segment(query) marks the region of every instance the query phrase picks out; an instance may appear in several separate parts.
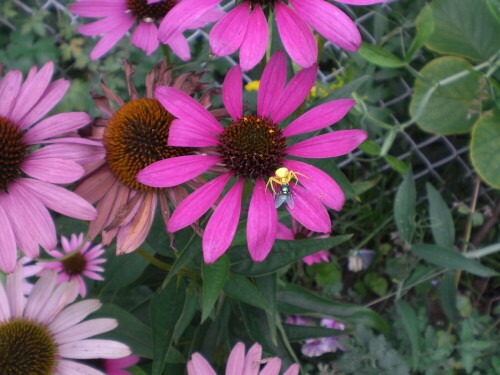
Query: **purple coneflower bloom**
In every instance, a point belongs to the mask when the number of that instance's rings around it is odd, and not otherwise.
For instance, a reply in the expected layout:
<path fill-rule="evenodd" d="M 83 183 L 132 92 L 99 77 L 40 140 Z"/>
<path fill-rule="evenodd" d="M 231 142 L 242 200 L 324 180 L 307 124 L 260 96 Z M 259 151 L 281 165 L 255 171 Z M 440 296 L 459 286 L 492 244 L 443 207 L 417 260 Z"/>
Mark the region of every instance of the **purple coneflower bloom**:
<path fill-rule="evenodd" d="M 314 83 L 317 72 L 316 66 L 301 70 L 285 87 L 287 72 L 284 52 L 278 52 L 270 60 L 263 73 L 258 93 L 257 114 L 244 115 L 242 99 L 242 72 L 239 66 L 232 67 L 224 81 L 222 91 L 223 102 L 233 121 L 224 128 L 202 105 L 175 88 L 163 87 L 156 89 L 156 96 L 163 106 L 177 118 L 172 124 L 168 141 L 169 146 L 201 148 L 200 154 L 172 158 L 153 163 L 136 176 L 141 183 L 155 187 L 175 186 L 191 179 L 217 165 L 224 168 L 225 172 L 195 191 L 179 204 L 170 220 L 166 230 L 174 232 L 193 223 L 212 207 L 232 177 L 236 177 L 236 182 L 223 197 L 208 222 L 203 237 L 203 252 L 205 263 L 213 263 L 228 249 L 235 234 L 240 215 L 243 186 L 246 180 L 255 184 L 248 211 L 247 230 L 247 240 L 250 253 L 254 261 L 264 261 L 276 238 L 277 214 L 273 194 L 266 189 L 266 182 L 281 165 L 308 177 L 299 179 L 302 186 L 293 184 L 294 208 L 285 205 L 292 216 L 310 230 L 317 232 L 329 232 L 331 223 L 324 205 L 339 211 L 345 202 L 343 192 L 334 180 L 324 172 L 306 163 L 284 159 L 287 155 L 308 158 L 329 158 L 349 153 L 367 138 L 367 133 L 361 130 L 343 130 L 317 136 L 290 146 L 286 143 L 296 135 L 316 131 L 340 120 L 354 104 L 354 100 L 346 99 L 325 103 L 306 112 L 283 129 L 278 125 L 304 101 Z"/>
<path fill-rule="evenodd" d="M 46 273 L 46 270 L 53 269 L 58 272 L 57 282 L 64 282 L 72 280 L 77 280 L 79 284 L 79 294 L 83 297 L 87 295 L 86 285 L 83 276 L 96 280 L 103 280 L 103 278 L 99 273 L 105 270 L 99 265 L 107 261 L 102 257 L 104 250 L 100 244 L 93 246 L 90 241 L 84 241 L 84 234 L 82 233 L 78 236 L 72 234 L 70 239 L 63 236 L 61 238 L 61 244 L 63 251 L 55 250 L 49 251 L 50 255 L 59 258 L 66 257 L 62 260 L 58 260 L 53 262 L 39 262 L 38 264 L 43 266 L 45 270 L 41 272 Z"/>
<path fill-rule="evenodd" d="M 232 349 L 228 359 L 225 374 L 228 375 L 279 375 L 281 367 L 281 359 L 275 357 L 262 360 L 262 347 L 258 344 L 254 344 L 245 355 L 245 346 L 242 342 L 238 342 Z M 200 353 L 194 353 L 191 360 L 187 363 L 188 371 L 188 375 L 216 375 L 216 373 L 206 359 Z M 297 375 L 299 371 L 299 366 L 294 364 L 285 371 L 283 375 Z M 260 368 L 264 363 L 265 365 L 261 371 Z"/>
<path fill-rule="evenodd" d="M 339 340 L 340 339 L 349 337 L 346 335 L 339 336 L 305 340 L 307 341 L 302 345 L 301 352 L 305 355 L 309 357 L 318 357 L 326 353 L 336 352 L 337 350 L 346 351 L 346 349 Z M 325 318 L 322 319 L 320 324 L 325 327 L 340 330 L 345 330 L 345 325 L 332 319 Z"/>
<path fill-rule="evenodd" d="M 291 230 L 285 225 L 279 222 L 278 223 L 276 235 L 276 239 L 293 240 L 299 240 L 307 238 L 313 236 L 313 232 L 302 226 L 298 226 L 295 220 L 292 218 L 292 228 Z M 315 263 L 321 263 L 325 262 L 327 263 L 330 261 L 329 256 L 329 252 L 325 250 L 321 250 L 316 253 L 306 256 L 301 260 L 309 266 Z M 327 238 L 330 236 L 327 234 L 323 234 L 313 237 L 316 238 Z"/>
<path fill-rule="evenodd" d="M 93 61 L 107 53 L 135 24 L 136 26 L 131 36 L 131 43 L 144 51 L 148 56 L 157 50 L 159 44 L 157 23 L 162 22 L 166 14 L 177 4 L 186 0 L 77 0 L 77 3 L 73 4 L 68 8 L 75 14 L 84 17 L 96 18 L 104 17 L 95 22 L 81 26 L 76 30 L 82 34 L 89 36 L 97 36 L 104 35 L 92 51 L 90 56 Z M 208 23 L 216 21 L 225 13 L 214 7 L 208 7 L 204 12 L 190 22 L 186 23 L 186 29 L 202 28 Z M 190 59 L 190 53 L 187 41 L 181 33 L 175 33 L 170 39 L 168 44 L 179 57 L 185 61 Z"/>
<path fill-rule="evenodd" d="M 344 13 L 329 2 L 324 0 L 245 0 L 221 19 L 212 29 L 209 36 L 209 42 L 213 53 L 219 56 L 224 56 L 234 53 L 239 49 L 240 63 L 243 70 L 252 69 L 262 58 L 266 51 L 269 39 L 269 33 L 266 15 L 268 11 L 274 9 L 279 34 L 286 50 L 292 59 L 302 67 L 309 67 L 317 61 L 318 49 L 311 27 L 328 40 L 342 48 L 351 51 L 357 51 L 361 43 L 361 37 L 354 22 Z M 171 43 L 198 17 L 222 0 L 184 0 L 176 5 L 166 16 L 159 29 L 159 38 L 162 43 Z M 338 2 L 355 5 L 367 5 L 383 2 L 388 0 L 337 0 Z"/>
<path fill-rule="evenodd" d="M 130 375 L 130 373 L 124 369 L 134 365 L 140 361 L 140 357 L 136 356 L 126 356 L 126 357 L 114 359 L 95 359 L 83 361 L 85 364 L 103 372 L 107 375 Z"/>
<path fill-rule="evenodd" d="M 21 249 L 30 259 L 38 256 L 40 244 L 46 250 L 54 249 L 57 242 L 54 223 L 47 209 L 47 207 L 64 215 L 84 220 L 93 220 L 96 215 L 95 209 L 87 202 L 75 194 L 55 184 L 69 184 L 79 179 L 85 171 L 80 164 L 94 160 L 96 151 L 94 142 L 76 137 L 64 137 L 66 133 L 72 132 L 90 122 L 90 117 L 83 112 L 61 113 L 42 119 L 63 97 L 70 85 L 69 81 L 60 79 L 51 83 L 53 72 L 53 63 L 49 62 L 39 70 L 33 66 L 23 84 L 22 73 L 16 70 L 10 71 L 0 82 L 0 271 L 13 272 L 17 258 L 17 248 Z"/>
<path fill-rule="evenodd" d="M 83 321 L 87 316 L 100 308 L 101 304 L 98 300 L 84 300 L 70 305 L 78 295 L 78 283 L 75 281 L 56 284 L 57 272 L 51 271 L 42 276 L 33 287 L 27 299 L 22 293 L 23 273 L 20 263 L 12 274 L 8 274 L 5 288 L 0 282 L 0 373 L 5 374 L 106 375 L 77 361 L 94 358 L 121 358 L 130 354 L 130 349 L 122 343 L 110 340 L 92 339 L 91 337 L 107 332 L 117 327 L 116 319 L 102 318 Z"/>

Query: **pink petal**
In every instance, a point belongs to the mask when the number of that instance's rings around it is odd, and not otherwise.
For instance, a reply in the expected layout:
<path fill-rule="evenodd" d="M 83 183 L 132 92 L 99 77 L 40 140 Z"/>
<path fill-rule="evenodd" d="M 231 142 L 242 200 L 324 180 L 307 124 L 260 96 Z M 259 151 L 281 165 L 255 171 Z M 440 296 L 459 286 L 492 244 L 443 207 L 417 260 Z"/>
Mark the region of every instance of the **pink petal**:
<path fill-rule="evenodd" d="M 116 16 L 127 11 L 126 2 L 119 2 L 113 3 L 96 0 L 94 1 L 88 1 L 77 3 L 72 4 L 68 7 L 71 12 L 77 15 L 84 17 L 93 17 L 93 18 L 110 16 L 111 15 Z"/>
<path fill-rule="evenodd" d="M 290 123 L 283 131 L 283 137 L 288 137 L 309 132 L 318 130 L 335 123 L 342 119 L 355 104 L 356 102 L 351 99 L 341 99 L 322 104 L 311 109 Z"/>
<path fill-rule="evenodd" d="M 241 67 L 237 65 L 231 68 L 226 75 L 222 87 L 222 98 L 224 105 L 235 122 L 243 116 L 242 91 L 243 90 L 242 83 L 242 74 Z"/>
<path fill-rule="evenodd" d="M 303 69 L 296 75 L 288 83 L 273 107 L 271 117 L 274 123 L 278 123 L 283 120 L 299 107 L 299 106 L 307 97 L 314 84 L 318 69 L 317 65 L 315 64 L 310 67 Z"/>
<path fill-rule="evenodd" d="M 213 7 L 207 11 L 201 16 L 196 20 L 191 23 L 188 28 L 189 29 L 196 29 L 205 27 L 207 24 L 218 21 L 219 20 L 226 14 L 223 10 L 217 7 Z"/>
<path fill-rule="evenodd" d="M 144 22 L 140 22 L 132 34 L 131 39 L 131 43 L 146 52 L 146 55 L 149 56 L 157 49 L 159 44 L 158 37 L 158 33 L 156 25 L 153 23 Z"/>
<path fill-rule="evenodd" d="M 197 353 L 193 353 L 192 358 L 188 363 L 188 375 L 217 375 L 213 369 L 205 358 L 201 354 Z"/>
<path fill-rule="evenodd" d="M 59 184 L 66 184 L 74 182 L 83 176 L 84 172 L 83 167 L 73 161 L 60 159 L 48 158 L 37 158 L 36 156 L 37 150 L 21 164 L 20 168 L 23 172 L 32 177 L 47 182 Z"/>
<path fill-rule="evenodd" d="M 102 145 L 97 147 L 77 144 L 72 144 L 69 148 L 67 144 L 50 144 L 36 150 L 38 159 L 44 158 L 53 159 L 64 159 L 73 161 L 81 165 L 102 160 L 106 154 L 106 150 Z M 33 157 L 32 153 L 29 157 Z"/>
<path fill-rule="evenodd" d="M 36 319 L 38 313 L 43 307 L 52 293 L 56 284 L 57 272 L 51 271 L 46 273 L 37 281 L 28 297 L 24 313 L 24 317 L 31 319 Z"/>
<path fill-rule="evenodd" d="M 261 360 L 262 354 L 262 346 L 256 343 L 249 350 L 245 358 L 243 374 L 246 375 L 258 375 L 260 367 L 259 361 Z"/>
<path fill-rule="evenodd" d="M 29 143 L 50 138 L 73 131 L 85 125 L 89 124 L 92 120 L 85 112 L 70 112 L 68 113 L 60 113 L 47 118 L 37 124 L 28 130 L 25 135 L 25 141 Z"/>
<path fill-rule="evenodd" d="M 113 15 L 106 18 L 78 27 L 76 31 L 84 35 L 89 36 L 99 36 L 105 34 L 109 32 L 115 28 L 122 22 L 123 16 L 117 17 Z M 126 19 L 129 17 L 125 16 L 125 18 Z"/>
<path fill-rule="evenodd" d="M 43 204 L 49 208 L 66 216 L 84 220 L 94 220 L 97 215 L 95 208 L 89 203 L 76 194 L 56 185 L 33 179 L 19 179 L 23 187 L 30 191 L 28 192 L 39 199 Z"/>
<path fill-rule="evenodd" d="M 59 354 L 64 357 L 78 359 L 86 359 L 101 358 L 105 359 L 110 358 L 120 358 L 131 354 L 130 348 L 124 344 L 112 340 L 92 339 L 85 340 L 63 344 L 59 346 Z"/>
<path fill-rule="evenodd" d="M 244 179 L 239 178 L 234 185 L 226 194 L 222 199 L 209 220 L 204 233 L 202 241 L 204 260 L 207 264 L 215 262 L 229 248 L 237 228 L 241 210 L 241 201 Z"/>
<path fill-rule="evenodd" d="M 61 344 L 73 342 L 81 340 L 110 331 L 114 329 L 118 326 L 118 322 L 114 319 L 108 318 L 100 318 L 86 321 L 73 326 L 65 330 L 54 335 L 54 337 L 58 344 Z"/>
<path fill-rule="evenodd" d="M 128 356 L 123 358 L 106 360 L 108 367 L 112 367 L 113 369 L 117 368 L 121 368 L 120 369 L 129 367 L 139 362 L 140 358 L 139 356 Z"/>
<path fill-rule="evenodd" d="M 292 231 L 285 225 L 279 222 L 278 221 L 276 235 L 276 239 L 289 240 L 294 240 L 294 235 Z"/>
<path fill-rule="evenodd" d="M 222 1 L 220 0 L 184 0 L 179 2 L 169 11 L 160 24 L 158 36 L 161 43 L 168 43 L 171 37 L 184 31 L 190 28 L 191 25 L 208 11 Z"/>
<path fill-rule="evenodd" d="M 65 360 L 63 359 L 58 359 L 56 371 L 54 375 L 64 375 L 68 374 L 75 375 L 103 375 L 104 373 L 91 367 L 85 365 L 74 361 Z"/>
<path fill-rule="evenodd" d="M 27 78 L 19 91 L 14 108 L 12 110 L 9 119 L 18 124 L 21 119 L 30 111 L 45 93 L 53 74 L 54 65 L 53 62 L 48 62 L 36 73 Z M 19 126 L 23 129 L 26 127 Z"/>
<path fill-rule="evenodd" d="M 357 51 L 362 42 L 361 37 L 357 28 L 353 21 L 344 13 L 336 7 L 328 2 L 323 0 L 290 0 L 290 3 L 297 11 L 318 33 L 322 35 L 328 40 L 342 48 L 351 51 Z"/>
<path fill-rule="evenodd" d="M 152 164 L 145 168 L 137 174 L 137 180 L 144 185 L 155 187 L 172 187 L 188 181 L 201 174 L 220 161 L 219 156 L 203 155 L 188 155 L 161 160 Z"/>
<path fill-rule="evenodd" d="M 216 146 L 220 143 L 217 137 L 216 137 L 205 128 L 198 125 L 200 124 L 184 120 L 175 119 L 172 123 L 169 131 L 168 142 L 168 146 L 181 147 L 205 147 Z"/>
<path fill-rule="evenodd" d="M 16 242 L 12 228 L 7 215 L 3 207 L 2 201 L 0 201 L 0 269 L 4 272 L 9 273 L 13 272 L 16 264 L 17 257 Z M 1 194 L 6 194 L 2 192 Z"/>
<path fill-rule="evenodd" d="M 279 375 L 280 370 L 281 368 L 281 364 L 282 362 L 280 358 L 272 358 L 265 366 L 259 374 L 260 375 Z"/>
<path fill-rule="evenodd" d="M 256 182 L 255 188 L 250 202 L 248 214 L 247 227 L 247 236 L 248 248 L 251 256 L 254 261 L 259 262 L 263 261 L 267 256 L 273 245 L 276 237 L 277 223 L 277 211 L 274 205 L 273 195 L 267 191 L 263 180 L 260 177 Z"/>
<path fill-rule="evenodd" d="M 308 25 L 301 16 L 281 2 L 276 2 L 276 21 L 281 39 L 286 50 L 294 62 L 303 67 L 309 67 L 317 61 L 318 54 L 318 50 L 314 36 Z"/>
<path fill-rule="evenodd" d="M 180 119 L 193 123 L 198 123 L 214 134 L 220 134 L 224 129 L 209 111 L 187 94 L 177 89 L 170 87 L 158 87 L 155 91 L 155 96 L 169 113 Z"/>
<path fill-rule="evenodd" d="M 318 252 L 302 258 L 302 261 L 308 265 L 312 265 L 316 263 L 320 263 L 324 262 L 329 263 L 329 254 L 326 250 L 322 250 Z"/>
<path fill-rule="evenodd" d="M 22 78 L 22 72 L 14 70 L 7 73 L 0 82 L 0 98 L 3 98 L 0 102 L 0 116 L 8 117 L 14 104 L 21 86 Z"/>
<path fill-rule="evenodd" d="M 227 362 L 226 370 L 226 374 L 240 375 L 243 373 L 245 353 L 245 346 L 242 342 L 238 342 L 232 349 Z"/>
<path fill-rule="evenodd" d="M 191 59 L 190 48 L 188 43 L 187 40 L 182 33 L 181 33 L 173 35 L 170 39 L 169 38 L 168 44 L 176 55 L 182 60 L 184 61 L 188 61 Z"/>
<path fill-rule="evenodd" d="M 25 299 L 23 294 L 23 290 L 22 286 L 23 282 L 23 278 L 22 265 L 18 263 L 13 273 L 7 275 L 6 286 L 6 290 L 7 300 L 9 301 L 11 317 L 14 318 L 18 318 L 22 317 L 25 304 Z"/>
<path fill-rule="evenodd" d="M 356 130 L 341 130 L 317 136 L 294 145 L 288 148 L 285 152 L 289 155 L 308 158 L 325 158 L 334 157 L 346 154 L 352 151 L 360 145 L 367 137 L 367 133 L 362 130 L 354 129 Z"/>
<path fill-rule="evenodd" d="M 240 57 L 240 65 L 244 71 L 251 70 L 263 57 L 266 51 L 269 40 L 269 31 L 266 17 L 260 5 L 256 4 L 253 9 L 250 17 L 245 36 L 241 44 L 239 55 Z"/>
<path fill-rule="evenodd" d="M 4 287 L 3 283 L 0 283 L 0 323 L 2 323 L 10 319 L 11 315 L 8 297 Z M 1 263 L 0 266 L 1 268 Z"/>
<path fill-rule="evenodd" d="M 219 197 L 227 183 L 232 176 L 232 173 L 226 173 L 220 176 L 219 176 L 197 189 L 181 202 L 173 213 L 169 221 L 167 228 L 167 232 L 175 232 L 191 224 L 197 220 L 214 204 L 216 199 Z"/>
<path fill-rule="evenodd" d="M 96 60 L 98 59 L 108 52 L 111 48 L 115 46 L 118 42 L 127 32 L 134 23 L 135 19 L 132 15 L 127 15 L 119 24 L 119 25 L 104 35 L 91 52 L 90 56 L 91 60 Z"/>
<path fill-rule="evenodd" d="M 297 161 L 288 160 L 284 160 L 282 164 L 290 170 L 303 174 L 305 176 L 299 176 L 300 184 L 304 186 L 311 194 L 322 202 L 322 203 L 336 211 L 340 211 L 344 205 L 345 199 L 343 191 L 335 181 L 327 174 L 321 170 L 309 164 Z"/>
<path fill-rule="evenodd" d="M 57 316 L 48 326 L 53 333 L 57 333 L 63 331 L 68 328 L 73 326 L 78 323 L 84 319 L 90 314 L 98 310 L 101 306 L 100 301 L 95 299 L 87 299 L 89 300 L 84 300 L 67 307 L 57 315 Z"/>
<path fill-rule="evenodd" d="M 263 117 L 269 117 L 274 106 L 277 100 L 280 96 L 286 82 L 287 75 L 286 60 L 283 52 L 279 51 L 272 56 L 266 66 L 261 77 L 258 93 L 257 104 L 257 113 Z"/>
<path fill-rule="evenodd" d="M 323 233 L 331 231 L 331 222 L 328 213 L 321 202 L 306 190 L 298 185 L 292 187 L 292 192 L 295 205 L 292 210 L 287 204 L 286 206 L 291 215 L 305 227 L 313 231 Z"/>
<path fill-rule="evenodd" d="M 224 16 L 212 29 L 209 35 L 209 43 L 213 53 L 218 56 L 225 56 L 233 53 L 240 47 L 246 32 L 250 17 L 250 2 L 244 2 L 233 9 Z"/>
<path fill-rule="evenodd" d="M 283 375 L 298 375 L 299 373 L 300 368 L 298 364 L 294 364 L 288 368 Z"/>

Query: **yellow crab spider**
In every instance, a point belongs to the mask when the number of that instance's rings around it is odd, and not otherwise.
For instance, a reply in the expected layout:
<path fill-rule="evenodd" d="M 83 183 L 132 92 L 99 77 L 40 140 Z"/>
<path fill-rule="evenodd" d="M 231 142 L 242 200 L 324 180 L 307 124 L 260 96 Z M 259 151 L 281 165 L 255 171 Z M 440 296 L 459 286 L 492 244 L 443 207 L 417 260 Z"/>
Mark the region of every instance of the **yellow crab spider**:
<path fill-rule="evenodd" d="M 280 207 L 283 203 L 287 203 L 290 208 L 294 209 L 294 201 L 292 196 L 292 192 L 289 185 L 290 181 L 295 180 L 295 184 L 299 183 L 298 182 L 298 174 L 307 178 L 306 176 L 300 173 L 289 170 L 285 167 L 280 167 L 275 172 L 275 176 L 269 178 L 266 185 L 266 192 L 267 190 L 267 186 L 270 185 L 273 192 L 276 196 L 275 201 L 275 206 L 276 208 Z M 280 191 L 277 193 L 274 188 L 273 183 L 280 185 Z"/>

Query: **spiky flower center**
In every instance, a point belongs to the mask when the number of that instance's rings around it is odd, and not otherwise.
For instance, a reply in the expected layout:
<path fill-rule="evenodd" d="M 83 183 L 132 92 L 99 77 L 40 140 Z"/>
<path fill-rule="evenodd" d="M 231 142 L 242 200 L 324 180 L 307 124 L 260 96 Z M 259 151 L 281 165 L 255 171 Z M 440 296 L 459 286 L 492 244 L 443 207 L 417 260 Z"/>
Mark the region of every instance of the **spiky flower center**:
<path fill-rule="evenodd" d="M 23 131 L 8 119 L 0 115 L 0 191 L 6 191 L 9 184 L 18 178 L 21 173 L 20 167 L 27 153 L 28 147 L 23 140 Z"/>
<path fill-rule="evenodd" d="M 146 22 L 152 22 L 157 21 L 161 19 L 172 9 L 175 4 L 175 0 L 163 0 L 153 4 L 148 5 L 148 0 L 127 0 L 127 7 L 130 11 L 136 18 Z"/>
<path fill-rule="evenodd" d="M 188 155 L 192 154 L 192 149 L 166 146 L 171 124 L 175 117 L 171 114 L 155 99 L 142 98 L 128 102 L 118 110 L 108 122 L 103 140 L 107 153 L 108 166 L 121 183 L 133 189 L 144 192 L 156 190 L 140 183 L 136 179 L 137 173 L 149 165 L 157 161 L 172 157 Z"/>
<path fill-rule="evenodd" d="M 223 132 L 219 137 L 219 152 L 223 161 L 228 168 L 235 172 L 237 176 L 253 179 L 260 177 L 266 178 L 274 173 L 276 169 L 281 163 L 286 145 L 285 138 L 282 137 L 282 130 L 268 118 L 264 118 L 257 115 L 249 115 L 231 123 Z"/>
<path fill-rule="evenodd" d="M 76 252 L 76 253 L 62 261 L 63 271 L 68 275 L 72 276 L 81 275 L 86 268 L 87 262 L 86 258 L 80 252 Z"/>
<path fill-rule="evenodd" d="M 13 319 L 0 324 L 0 374 L 5 375 L 53 375 L 56 365 L 57 345 L 47 328 L 38 323 L 22 319 Z"/>

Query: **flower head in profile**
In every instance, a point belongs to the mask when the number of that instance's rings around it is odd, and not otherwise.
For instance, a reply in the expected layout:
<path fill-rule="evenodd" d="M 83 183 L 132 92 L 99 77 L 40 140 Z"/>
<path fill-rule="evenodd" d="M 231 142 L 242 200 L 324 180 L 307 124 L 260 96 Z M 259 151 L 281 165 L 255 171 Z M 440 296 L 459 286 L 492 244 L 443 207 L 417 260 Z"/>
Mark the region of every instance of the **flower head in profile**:
<path fill-rule="evenodd" d="M 90 56 L 92 60 L 99 59 L 118 43 L 129 30 L 135 26 L 131 36 L 131 43 L 145 52 L 148 56 L 155 52 L 159 46 L 157 25 L 164 20 L 166 16 L 173 7 L 185 0 L 104 0 L 100 1 L 92 0 L 76 0 L 77 2 L 69 6 L 70 11 L 82 17 L 101 18 L 100 20 L 81 26 L 76 30 L 82 34 L 89 36 L 103 36 L 92 51 Z M 204 27 L 208 23 L 218 20 L 225 13 L 214 7 L 209 7 L 205 12 L 186 24 L 186 29 L 192 29 Z M 182 33 L 177 33 L 170 38 L 169 45 L 178 56 L 184 60 L 189 60 L 190 55 L 188 43 Z"/>
<path fill-rule="evenodd" d="M 195 191 L 182 201 L 172 215 L 167 228 L 172 233 L 189 225 L 197 220 L 214 205 L 228 183 L 232 180 L 234 184 L 219 202 L 208 222 L 202 240 L 204 260 L 208 263 L 214 262 L 229 248 L 237 228 L 241 211 L 243 187 L 246 181 L 254 186 L 248 209 L 247 238 L 249 251 L 254 261 L 263 261 L 271 249 L 276 238 L 277 216 L 273 192 L 266 190 L 266 181 L 282 166 L 308 177 L 301 178 L 298 184 L 293 184 L 294 207 L 285 205 L 291 215 L 306 228 L 316 232 L 329 232 L 331 228 L 329 215 L 324 205 L 335 210 L 340 210 L 345 202 L 343 192 L 332 178 L 312 165 L 285 158 L 291 156 L 310 158 L 328 158 L 349 153 L 367 138 L 367 133 L 361 130 L 343 130 L 312 137 L 299 143 L 290 145 L 296 135 L 300 135 L 321 129 L 341 119 L 355 103 L 352 99 L 346 99 L 329 102 L 311 109 L 283 128 L 278 125 L 304 101 L 314 83 L 317 72 L 317 66 L 303 69 L 285 86 L 287 74 L 285 55 L 279 51 L 270 60 L 263 73 L 258 93 L 256 113 L 244 115 L 242 100 L 242 72 L 239 66 L 233 67 L 228 73 L 223 84 L 222 97 L 225 107 L 233 119 L 225 128 L 204 108 L 189 96 L 174 88 L 161 87 L 156 90 L 156 96 L 163 106 L 177 118 L 172 124 L 168 141 L 170 146 L 199 148 L 200 153 L 163 160 L 150 165 L 138 174 L 138 180 L 145 185 L 156 187 L 175 186 L 191 179 L 216 166 L 223 173 Z"/>
<path fill-rule="evenodd" d="M 244 0 L 222 18 L 212 29 L 209 36 L 209 42 L 213 53 L 219 56 L 226 56 L 239 50 L 240 63 L 243 70 L 252 69 L 263 57 L 266 51 L 269 40 L 269 30 L 266 13 L 274 10 L 278 32 L 285 49 L 293 60 L 302 67 L 309 67 L 317 61 L 318 49 L 311 27 L 328 40 L 340 47 L 350 51 L 357 51 L 361 43 L 361 36 L 354 22 L 343 12 L 327 0 Z M 162 43 L 171 43 L 201 14 L 218 4 L 222 0 L 185 0 L 178 3 L 166 16 L 159 29 L 159 38 Z M 384 2 L 388 0 L 337 0 L 337 2 L 354 5 L 366 5 Z"/>
<path fill-rule="evenodd" d="M 69 81 L 62 79 L 51 82 L 54 66 L 50 61 L 39 70 L 35 67 L 31 68 L 24 82 L 21 71 L 14 70 L 7 73 L 0 82 L 0 271 L 13 272 L 17 258 L 17 249 L 21 250 L 31 259 L 39 255 L 40 245 L 46 250 L 54 249 L 57 241 L 54 222 L 47 208 L 68 216 L 84 220 L 95 219 L 96 210 L 87 202 L 75 194 L 57 185 L 75 182 L 85 173 L 80 164 L 94 160 L 97 154 L 94 142 L 68 135 L 91 121 L 90 117 L 83 112 L 62 113 L 43 118 L 62 98 L 69 87 Z"/>
<path fill-rule="evenodd" d="M 227 362 L 225 375 L 279 375 L 281 367 L 281 359 L 275 357 L 262 360 L 262 347 L 258 344 L 253 345 L 245 355 L 245 346 L 242 342 L 238 342 L 232 349 Z M 194 353 L 191 360 L 187 363 L 188 371 L 188 375 L 216 375 L 216 373 L 206 359 L 200 353 Z M 299 371 L 299 366 L 294 364 L 285 371 L 283 375 L 298 375 Z"/>
<path fill-rule="evenodd" d="M 124 370 L 124 369 L 132 366 L 139 362 L 140 358 L 139 356 L 126 356 L 126 357 L 114 359 L 94 359 L 82 361 L 82 362 L 91 367 L 101 371 L 108 375 L 131 375 L 129 371 Z"/>
<path fill-rule="evenodd" d="M 292 219 L 292 228 L 291 230 L 285 225 L 279 222 L 278 223 L 276 235 L 276 239 L 293 240 L 298 240 L 305 239 L 310 237 L 317 238 L 327 238 L 330 236 L 327 234 L 321 234 L 313 237 L 314 234 L 315 233 L 302 226 L 297 224 L 296 220 Z M 326 262 L 327 263 L 330 261 L 329 256 L 329 252 L 325 250 L 321 250 L 316 253 L 307 256 L 302 258 L 303 262 L 310 266 L 313 264 Z"/>
<path fill-rule="evenodd" d="M 7 278 L 5 287 L 0 282 L 0 373 L 6 375 L 16 374 L 67 375 L 81 374 L 96 375 L 107 375 L 103 372 L 93 369 L 78 361 L 87 359 L 98 358 L 114 359 L 130 355 L 130 349 L 122 343 L 110 340 L 95 339 L 91 337 L 113 330 L 118 325 L 115 319 L 102 318 L 83 321 L 87 316 L 100 308 L 101 304 L 98 300 L 85 300 L 72 304 L 78 294 L 78 283 L 75 281 L 56 284 L 57 272 L 51 271 L 42 276 L 33 287 L 27 298 L 23 294 L 22 288 L 23 276 L 22 266 L 19 264 Z"/>
<path fill-rule="evenodd" d="M 152 95 L 156 86 L 171 85 L 187 96 L 206 87 L 200 82 L 201 74 L 185 73 L 174 80 L 163 62 L 159 64 L 146 76 L 146 97 L 140 97 L 131 80 L 134 71 L 129 64 L 125 62 L 125 73 L 130 100 L 126 102 L 112 91 L 102 82 L 101 86 L 105 96 L 94 96 L 94 102 L 105 117 L 95 119 L 88 137 L 99 143 L 101 154 L 100 160 L 85 166 L 87 172 L 74 191 L 92 203 L 97 203 L 98 217 L 90 223 L 89 236 L 91 240 L 102 231 L 102 242 L 105 247 L 116 237 L 118 254 L 128 253 L 138 248 L 145 241 L 153 222 L 157 206 L 160 206 L 163 219 L 167 225 L 170 215 L 169 200 L 175 205 L 188 195 L 184 188 L 178 187 L 165 189 L 146 186 L 136 180 L 136 174 L 146 166 L 159 160 L 180 156 L 194 155 L 193 149 L 186 147 L 172 147 L 167 145 L 167 141 L 174 116 L 161 105 Z M 201 106 L 210 106 L 210 91 L 200 98 Z M 187 184 L 194 188 L 201 184 L 201 179 L 195 179 Z M 116 103 L 117 109 L 112 106 L 112 102 Z"/>
<path fill-rule="evenodd" d="M 79 284 L 79 294 L 84 298 L 87 293 L 86 285 L 84 277 L 96 280 L 103 280 L 103 277 L 99 274 L 105 270 L 99 265 L 107 260 L 101 256 L 105 253 L 100 243 L 92 247 L 92 242 L 84 240 L 84 234 L 82 233 L 79 235 L 72 234 L 70 239 L 63 236 L 61 238 L 61 245 L 63 251 L 55 250 L 49 252 L 52 256 L 63 259 L 52 262 L 38 262 L 44 269 L 43 273 L 51 269 L 57 270 L 58 276 L 57 282 L 63 282 L 71 280 L 77 280 Z"/>

